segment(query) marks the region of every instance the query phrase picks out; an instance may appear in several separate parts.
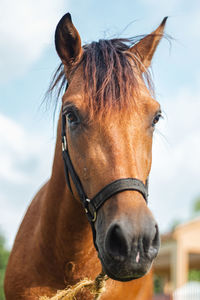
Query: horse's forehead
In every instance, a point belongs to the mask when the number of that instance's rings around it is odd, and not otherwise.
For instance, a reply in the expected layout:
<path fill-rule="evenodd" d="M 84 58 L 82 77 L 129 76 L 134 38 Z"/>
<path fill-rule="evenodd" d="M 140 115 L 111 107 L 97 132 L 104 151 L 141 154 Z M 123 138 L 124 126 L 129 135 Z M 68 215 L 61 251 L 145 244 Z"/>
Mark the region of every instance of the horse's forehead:
<path fill-rule="evenodd" d="M 157 101 L 155 101 L 141 76 L 140 77 L 136 70 L 132 70 L 135 72 L 135 76 L 137 80 L 138 85 L 136 91 L 133 90 L 133 95 L 131 100 L 132 104 L 131 107 L 124 107 L 121 113 L 125 115 L 127 114 L 130 115 L 130 110 L 133 115 L 135 111 L 138 115 L 138 109 L 140 113 L 150 112 L 153 110 L 159 110 L 159 105 Z M 76 71 L 73 76 L 71 80 L 68 88 L 66 92 L 63 97 L 63 103 L 67 102 L 74 103 L 75 106 L 87 114 L 87 110 L 89 109 L 87 101 L 87 96 L 85 88 L 84 75 L 84 71 L 81 65 Z M 114 106 L 113 104 L 113 110 L 110 116 L 109 113 L 109 118 L 113 116 L 116 119 Z"/>
<path fill-rule="evenodd" d="M 113 117 L 115 120 L 117 116 L 121 118 L 125 117 L 126 115 L 129 116 L 137 114 L 138 115 L 144 114 L 144 115 L 158 111 L 160 108 L 160 104 L 152 97 L 148 91 L 144 89 L 139 92 L 136 96 L 133 96 L 132 103 L 132 105 L 126 108 L 126 107 L 120 110 L 120 111 L 113 106 L 113 109 L 110 109 L 108 114 L 109 118 L 109 119 Z M 74 104 L 79 110 L 86 113 L 87 115 L 87 110 L 89 110 L 89 108 L 85 100 L 84 87 L 85 86 L 77 84 L 74 87 L 74 90 L 72 86 L 71 86 L 68 91 L 64 94 L 63 98 L 63 102 L 64 106 L 68 101 L 70 104 Z M 106 122 L 106 116 L 104 116 L 105 120 Z"/>
<path fill-rule="evenodd" d="M 69 84 L 69 86 L 67 90 L 63 96 L 62 102 L 63 100 L 63 105 L 65 105 L 65 103 L 70 102 L 68 103 L 73 103 L 76 107 L 80 109 L 84 107 L 84 87 L 83 82 L 82 82 L 79 80 L 75 80 Z"/>

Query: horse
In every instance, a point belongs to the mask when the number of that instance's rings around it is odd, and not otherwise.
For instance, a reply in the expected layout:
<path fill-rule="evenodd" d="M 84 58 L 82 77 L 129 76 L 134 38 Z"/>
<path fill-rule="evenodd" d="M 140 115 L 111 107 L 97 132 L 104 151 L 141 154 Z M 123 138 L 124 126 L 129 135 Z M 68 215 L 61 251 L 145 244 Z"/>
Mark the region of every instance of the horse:
<path fill-rule="evenodd" d="M 80 36 L 72 21 L 71 15 L 67 13 L 60 19 L 55 32 L 55 47 L 61 63 L 54 77 L 51 88 L 59 87 L 65 90 L 58 122 L 54 160 L 50 179 L 40 190 L 32 201 L 18 231 L 7 267 L 5 278 L 5 294 L 7 300 L 34 300 L 45 295 L 51 297 L 67 286 L 75 284 L 86 277 L 93 279 L 103 270 L 110 278 L 106 282 L 106 290 L 102 295 L 102 300 L 152 300 L 152 275 L 151 266 L 158 252 L 160 242 L 158 226 L 147 204 L 148 192 L 148 179 L 151 167 L 152 155 L 152 142 L 154 129 L 161 116 L 161 106 L 155 99 L 148 70 L 154 53 L 163 35 L 167 16 L 155 31 L 138 39 L 119 39 L 101 40 L 82 46 Z M 93 298 L 88 291 L 82 291 L 76 299 L 89 300 Z"/>

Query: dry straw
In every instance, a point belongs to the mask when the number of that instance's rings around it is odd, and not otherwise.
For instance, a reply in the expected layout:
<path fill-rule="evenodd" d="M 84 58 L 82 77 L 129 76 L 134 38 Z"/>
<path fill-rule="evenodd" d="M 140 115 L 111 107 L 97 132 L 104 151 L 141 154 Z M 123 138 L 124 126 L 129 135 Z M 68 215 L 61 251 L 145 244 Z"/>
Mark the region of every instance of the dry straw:
<path fill-rule="evenodd" d="M 46 296 L 44 296 L 40 297 L 40 300 L 72 300 L 76 299 L 76 295 L 85 288 L 87 288 L 90 292 L 90 293 L 94 295 L 94 300 L 99 300 L 101 296 L 101 295 L 105 290 L 105 283 L 108 278 L 109 277 L 102 272 L 97 276 L 95 280 L 91 280 L 86 278 L 76 284 L 77 285 L 67 287 L 66 289 L 59 291 L 58 291 L 56 295 L 50 298 Z"/>

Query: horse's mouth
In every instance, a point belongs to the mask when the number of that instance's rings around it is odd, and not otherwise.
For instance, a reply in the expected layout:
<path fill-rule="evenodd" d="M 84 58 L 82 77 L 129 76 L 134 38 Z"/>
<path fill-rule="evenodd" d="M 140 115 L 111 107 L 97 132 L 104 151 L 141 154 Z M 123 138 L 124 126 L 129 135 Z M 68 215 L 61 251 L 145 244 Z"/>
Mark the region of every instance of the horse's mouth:
<path fill-rule="evenodd" d="M 137 271 L 133 269 L 131 270 L 126 270 L 126 268 L 121 268 L 119 264 L 119 269 L 124 269 L 124 271 L 118 270 L 118 272 L 116 272 L 116 267 L 114 271 L 112 268 L 113 267 L 108 267 L 103 258 L 99 254 L 99 258 L 101 262 L 103 271 L 112 279 L 117 281 L 126 282 L 141 278 L 142 277 L 148 272 L 149 268 L 148 267 L 146 272 L 143 267 L 141 270 L 137 270 Z"/>
<path fill-rule="evenodd" d="M 123 276 L 118 277 L 117 275 L 112 274 L 109 270 L 104 267 L 103 268 L 103 269 L 108 276 L 110 278 L 114 280 L 122 282 L 126 282 L 141 278 L 141 277 L 145 275 L 146 274 L 138 275 L 140 274 L 136 275 L 136 274 L 130 276 L 130 275 L 125 276 L 121 277 Z"/>

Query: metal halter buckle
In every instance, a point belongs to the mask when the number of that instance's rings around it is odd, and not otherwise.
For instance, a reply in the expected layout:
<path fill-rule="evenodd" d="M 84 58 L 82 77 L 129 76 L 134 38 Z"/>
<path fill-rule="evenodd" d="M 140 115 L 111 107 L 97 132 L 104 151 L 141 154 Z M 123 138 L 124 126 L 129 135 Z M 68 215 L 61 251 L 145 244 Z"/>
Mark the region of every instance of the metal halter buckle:
<path fill-rule="evenodd" d="M 67 145 L 66 136 L 63 136 L 62 139 L 62 151 L 68 150 L 67 149 Z"/>
<path fill-rule="evenodd" d="M 96 215 L 96 210 L 93 211 L 93 215 L 90 210 L 89 205 L 89 203 L 91 207 L 92 206 L 91 201 L 90 199 L 86 198 L 87 205 L 85 207 L 85 211 L 90 221 L 94 223 L 96 221 L 97 213 Z"/>

